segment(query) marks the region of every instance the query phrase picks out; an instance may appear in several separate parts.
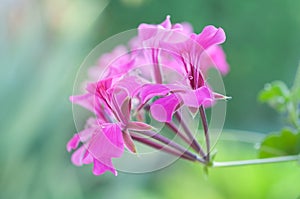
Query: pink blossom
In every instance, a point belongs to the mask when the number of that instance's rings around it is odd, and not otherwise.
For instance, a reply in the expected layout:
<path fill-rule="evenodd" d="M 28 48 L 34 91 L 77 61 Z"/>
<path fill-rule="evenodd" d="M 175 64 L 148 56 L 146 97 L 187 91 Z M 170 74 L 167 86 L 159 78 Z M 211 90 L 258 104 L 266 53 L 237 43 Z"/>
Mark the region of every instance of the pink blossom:
<path fill-rule="evenodd" d="M 120 45 L 115 48 L 109 53 L 103 54 L 99 59 L 97 65 L 90 68 L 88 72 L 91 81 L 98 81 L 100 77 L 101 78 L 105 78 L 110 77 L 117 75 L 124 74 L 134 66 L 135 58 L 134 60 L 134 55 L 129 54 L 128 49 L 124 46 Z"/>
<path fill-rule="evenodd" d="M 94 163 L 93 174 L 98 175 L 105 173 L 103 172 L 109 171 L 116 175 L 117 175 L 117 171 L 115 170 L 111 161 L 112 158 L 116 158 L 121 156 L 124 150 L 122 134 L 121 130 L 117 124 L 103 124 L 99 126 L 96 121 L 95 121 L 93 126 L 89 127 L 78 133 L 74 135 L 72 139 L 68 142 L 67 146 L 67 150 L 69 151 L 79 148 L 74 152 L 71 159 L 74 165 L 80 166 L 86 164 Z M 83 142 L 83 145 L 79 147 L 79 142 Z"/>
<path fill-rule="evenodd" d="M 229 66 L 226 60 L 226 56 L 221 46 L 217 45 L 213 46 L 212 46 L 206 50 L 203 54 L 201 58 L 201 70 L 202 70 L 204 74 L 206 74 L 208 69 L 212 67 L 214 67 L 218 70 L 219 70 L 222 75 L 226 75 L 229 71 Z"/>
<path fill-rule="evenodd" d="M 71 159 L 73 163 L 78 166 L 94 163 L 93 174 L 98 175 L 102 174 L 106 171 L 109 171 L 116 175 L 118 175 L 112 163 L 112 158 L 119 158 L 123 153 L 125 145 L 130 151 L 135 152 L 135 147 L 129 135 L 130 131 L 140 131 L 151 130 L 152 127 L 142 122 L 130 121 L 131 103 L 130 97 L 134 95 L 140 83 L 135 78 L 130 76 L 128 77 L 119 76 L 117 77 L 104 79 L 95 83 L 92 83 L 87 86 L 88 93 L 80 96 L 72 96 L 71 98 L 72 102 L 80 105 L 95 113 L 97 118 L 98 119 L 88 123 L 85 129 L 77 134 L 74 135 L 67 145 L 67 150 L 77 149 L 73 154 Z M 84 144 L 78 148 L 80 141 Z"/>
<path fill-rule="evenodd" d="M 211 25 L 209 25 L 204 28 L 200 34 L 191 34 L 191 38 L 195 40 L 202 48 L 206 49 L 214 45 L 218 45 L 223 43 L 226 39 L 225 33 L 223 29 L 221 28 L 217 28 Z"/>
<path fill-rule="evenodd" d="M 121 157 L 125 148 L 134 153 L 136 152 L 135 145 L 133 141 L 132 134 L 145 132 L 153 130 L 153 127 L 147 124 L 145 118 L 145 113 L 149 111 L 154 119 L 160 122 L 171 122 L 174 114 L 180 107 L 185 106 L 192 110 L 197 109 L 202 106 L 206 107 L 212 105 L 215 99 L 219 99 L 222 95 L 214 93 L 206 82 L 207 70 L 211 67 L 218 69 L 222 74 L 226 74 L 229 69 L 224 52 L 220 45 L 225 41 L 226 37 L 223 29 L 212 26 L 206 26 L 200 34 L 195 34 L 191 25 L 187 23 L 178 24 L 172 24 L 168 15 L 161 24 L 141 24 L 138 28 L 138 35 L 128 43 L 132 50 L 128 51 L 126 46 L 118 46 L 109 53 L 102 55 L 96 65 L 89 70 L 89 82 L 86 86 L 84 94 L 69 97 L 72 103 L 79 105 L 93 113 L 94 117 L 88 120 L 84 129 L 73 136 L 67 144 L 67 151 L 75 150 L 71 158 L 74 165 L 93 164 L 93 172 L 96 176 L 108 171 L 118 175 L 111 159 Z"/>
<path fill-rule="evenodd" d="M 208 105 L 212 103 L 213 99 L 213 95 L 211 91 L 207 86 L 203 86 L 194 90 L 188 87 L 179 86 L 175 85 L 165 85 L 156 84 L 152 85 L 147 85 L 142 88 L 140 94 L 141 100 L 145 103 L 154 96 L 162 96 L 151 104 L 150 111 L 153 117 L 157 120 L 161 122 L 171 122 L 173 113 L 182 105 L 187 106 L 191 108 L 198 108 L 202 105 Z"/>
<path fill-rule="evenodd" d="M 170 16 L 167 16 L 165 20 L 161 24 L 155 25 L 157 24 L 143 24 L 139 25 L 138 30 L 138 35 L 139 41 L 142 45 L 144 47 L 154 48 L 158 48 L 159 46 L 159 42 L 164 41 L 164 42 L 173 41 L 175 40 L 178 41 L 185 38 L 186 33 L 190 33 L 191 29 L 191 27 L 187 23 L 183 25 L 178 23 L 173 25 L 172 24 L 170 20 Z"/>

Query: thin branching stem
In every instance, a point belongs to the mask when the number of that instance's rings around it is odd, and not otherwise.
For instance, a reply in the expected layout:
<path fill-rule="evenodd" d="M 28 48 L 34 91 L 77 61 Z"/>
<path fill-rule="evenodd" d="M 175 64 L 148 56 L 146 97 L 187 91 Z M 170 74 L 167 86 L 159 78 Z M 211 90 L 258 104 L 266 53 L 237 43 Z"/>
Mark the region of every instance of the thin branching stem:
<path fill-rule="evenodd" d="M 186 134 L 189 138 L 191 141 L 193 145 L 195 145 L 197 151 L 200 155 L 201 156 L 204 158 L 206 156 L 202 148 L 199 143 L 195 140 L 195 138 L 186 124 L 184 120 L 183 120 L 178 112 L 176 112 L 175 115 L 176 118 L 182 127 Z"/>
<path fill-rule="evenodd" d="M 181 132 L 173 122 L 167 122 L 166 125 L 171 131 L 177 135 L 186 143 L 190 146 L 197 152 L 199 152 L 197 147 L 190 139 L 186 137 L 186 135 Z"/>
<path fill-rule="evenodd" d="M 160 143 L 154 141 L 149 139 L 150 138 L 143 137 L 139 135 L 133 134 L 131 134 L 132 139 L 139 142 L 156 149 L 161 150 L 172 155 L 185 159 L 191 161 L 196 161 L 197 158 L 194 156 L 190 156 L 186 154 L 183 154 L 172 148 Z"/>
<path fill-rule="evenodd" d="M 167 138 L 162 135 L 155 132 L 149 131 L 139 131 L 135 133 L 138 133 L 147 136 L 150 138 L 154 138 L 153 139 L 165 144 L 179 151 L 180 153 L 189 155 L 190 156 L 194 156 L 195 160 L 197 159 L 197 155 L 196 155 L 189 151 L 185 148 L 179 144 L 173 141 L 168 138 Z M 203 163 L 205 162 L 203 159 Z"/>

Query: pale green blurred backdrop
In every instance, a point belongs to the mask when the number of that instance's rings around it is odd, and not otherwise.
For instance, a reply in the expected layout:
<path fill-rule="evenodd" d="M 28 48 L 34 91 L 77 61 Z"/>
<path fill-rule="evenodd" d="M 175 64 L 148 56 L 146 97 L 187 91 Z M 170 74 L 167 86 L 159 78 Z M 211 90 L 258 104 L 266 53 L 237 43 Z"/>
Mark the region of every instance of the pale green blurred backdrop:
<path fill-rule="evenodd" d="M 60 198 L 64 199 L 95 198 L 208 198 L 216 199 L 231 198 L 297 198 L 300 194 L 300 167 L 293 163 L 211 170 L 207 179 L 203 174 L 201 166 L 183 161 L 179 161 L 163 170 L 147 174 L 127 174 L 120 172 L 119 176 L 115 177 L 109 173 L 99 177 L 92 176 L 90 165 L 79 169 L 70 163 L 70 156 L 65 149 L 66 142 L 76 131 L 72 116 L 71 104 L 67 99 L 72 93 L 72 88 L 76 73 L 85 56 L 100 42 L 116 33 L 137 27 L 141 22 L 160 23 L 169 13 L 173 22 L 189 21 L 198 33 L 207 24 L 223 27 L 227 35 L 227 42 L 223 45 L 232 71 L 224 78 L 227 94 L 234 98 L 229 102 L 225 127 L 229 129 L 241 129 L 266 133 L 278 129 L 282 124 L 274 111 L 257 102 L 257 92 L 268 82 L 279 78 L 291 85 L 300 57 L 300 1 L 292 0 L 255 0 L 251 1 L 229 0 L 111 0 L 0 0 L 0 100 L 1 104 L 0 117 L 0 199 L 21 199 Z M 256 156 L 253 145 L 222 141 L 218 146 L 220 159 L 232 159 Z"/>

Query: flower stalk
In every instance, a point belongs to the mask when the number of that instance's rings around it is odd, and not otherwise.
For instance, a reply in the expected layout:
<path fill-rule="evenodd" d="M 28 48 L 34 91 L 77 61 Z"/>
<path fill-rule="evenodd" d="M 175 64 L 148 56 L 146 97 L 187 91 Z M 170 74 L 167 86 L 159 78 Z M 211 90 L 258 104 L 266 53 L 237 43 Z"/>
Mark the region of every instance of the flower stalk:
<path fill-rule="evenodd" d="M 158 143 L 147 138 L 143 137 L 140 136 L 135 134 L 131 134 L 133 140 L 137 141 L 151 147 L 155 149 L 161 150 L 172 155 L 182 158 L 186 160 L 193 161 L 197 160 L 197 157 L 195 155 L 184 153 L 182 153 L 175 149 L 167 146 L 163 144 L 159 143 Z"/>
<path fill-rule="evenodd" d="M 172 123 L 168 122 L 167 124 L 166 122 L 167 127 L 173 132 L 181 138 L 184 142 L 190 146 L 197 152 L 198 152 L 198 147 L 188 138 L 176 127 L 174 123 Z"/>
<path fill-rule="evenodd" d="M 202 105 L 199 109 L 201 118 L 204 131 L 205 139 L 207 153 L 205 157 L 206 161 L 209 162 L 210 162 L 210 139 L 208 130 L 208 126 L 205 110 L 203 106 Z"/>
<path fill-rule="evenodd" d="M 291 156 L 283 156 L 271 158 L 254 159 L 248 160 L 233 161 L 223 162 L 213 162 L 212 167 L 214 168 L 222 167 L 226 167 L 245 166 L 250 165 L 265 164 L 276 163 L 285 162 L 300 161 L 300 155 L 293 155 Z"/>
<path fill-rule="evenodd" d="M 190 130 L 183 119 L 182 118 L 179 113 L 178 114 L 176 111 L 175 116 L 179 123 L 182 127 L 188 137 L 191 140 L 192 146 L 193 144 L 196 149 L 196 150 L 200 155 L 202 157 L 205 159 L 206 155 L 204 152 L 204 151 L 200 145 L 195 139 L 195 138 Z"/>

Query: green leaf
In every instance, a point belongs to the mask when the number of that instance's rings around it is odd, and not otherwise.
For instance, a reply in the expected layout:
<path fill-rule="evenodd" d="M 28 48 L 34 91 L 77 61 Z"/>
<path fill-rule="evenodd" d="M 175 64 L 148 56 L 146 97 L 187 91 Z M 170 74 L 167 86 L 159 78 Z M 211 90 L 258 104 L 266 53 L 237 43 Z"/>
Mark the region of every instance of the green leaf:
<path fill-rule="evenodd" d="M 259 153 L 259 157 L 262 158 L 274 157 L 290 155 L 295 155 L 300 154 L 300 133 L 294 133 L 289 129 L 283 129 L 280 134 L 272 134 L 266 137 L 264 141 L 261 144 Z"/>
<path fill-rule="evenodd" d="M 290 96 L 290 92 L 288 88 L 284 82 L 280 81 L 276 81 L 265 85 L 264 89 L 259 93 L 259 100 L 262 102 L 267 103 L 276 110 L 280 112 L 286 111 L 286 106 L 289 100 Z"/>

